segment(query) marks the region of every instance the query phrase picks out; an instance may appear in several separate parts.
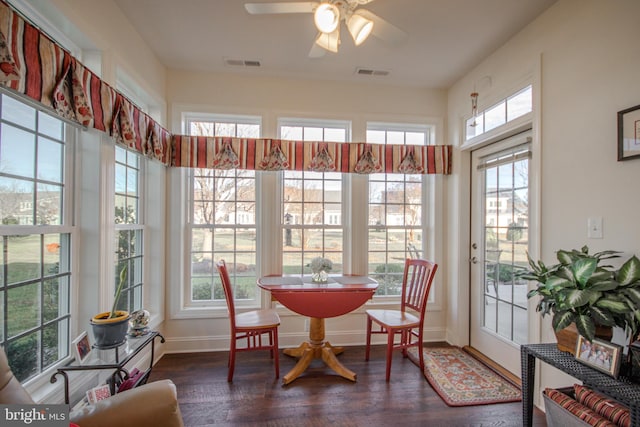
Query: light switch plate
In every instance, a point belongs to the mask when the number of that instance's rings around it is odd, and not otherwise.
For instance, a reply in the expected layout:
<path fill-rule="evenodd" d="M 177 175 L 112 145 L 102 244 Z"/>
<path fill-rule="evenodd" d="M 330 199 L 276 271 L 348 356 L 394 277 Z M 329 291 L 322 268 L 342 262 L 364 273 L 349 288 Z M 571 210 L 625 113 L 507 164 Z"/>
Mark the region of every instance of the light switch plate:
<path fill-rule="evenodd" d="M 602 217 L 592 217 L 588 219 L 588 238 L 601 239 L 603 238 L 603 221 Z"/>

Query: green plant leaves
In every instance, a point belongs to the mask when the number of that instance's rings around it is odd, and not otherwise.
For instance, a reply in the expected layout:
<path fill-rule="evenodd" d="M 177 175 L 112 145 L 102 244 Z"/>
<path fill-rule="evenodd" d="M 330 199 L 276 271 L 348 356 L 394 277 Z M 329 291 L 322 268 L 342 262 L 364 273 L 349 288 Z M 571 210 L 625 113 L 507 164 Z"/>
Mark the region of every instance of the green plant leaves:
<path fill-rule="evenodd" d="M 582 336 L 593 338 L 595 324 L 606 326 L 618 326 L 633 331 L 636 335 L 640 328 L 640 259 L 634 255 L 617 270 L 612 265 L 602 265 L 602 261 L 619 257 L 620 251 L 607 250 L 591 254 L 587 245 L 577 250 L 557 250 L 556 255 L 559 263 L 551 266 L 546 266 L 540 261 L 533 261 L 527 253 L 530 269 L 517 273 L 518 277 L 539 282 L 536 287 L 528 292 L 528 299 L 538 295 L 540 299 L 535 309 L 544 315 L 552 313 L 554 329 L 559 330 L 574 321 Z"/>
<path fill-rule="evenodd" d="M 622 286 L 626 286 L 640 280 L 640 261 L 635 255 L 625 262 L 619 270 L 617 275 L 617 279 Z"/>
<path fill-rule="evenodd" d="M 610 297 L 601 299 L 596 302 L 595 306 L 617 313 L 623 314 L 629 311 L 627 304 L 620 300 Z"/>
<path fill-rule="evenodd" d="M 570 281 L 563 277 L 551 276 L 546 282 L 544 288 L 551 290 L 556 291 L 562 288 L 572 287 L 575 285 Z"/>
<path fill-rule="evenodd" d="M 573 264 L 572 269 L 576 282 L 577 282 L 583 287 L 585 286 L 595 271 L 597 267 L 597 260 L 592 258 L 584 258 L 578 260 Z"/>
<path fill-rule="evenodd" d="M 624 288 L 620 291 L 633 301 L 636 305 L 640 305 L 640 290 L 639 288 L 635 288 L 627 287 L 629 288 Z"/>
<path fill-rule="evenodd" d="M 591 306 L 589 312 L 594 320 L 595 323 L 604 326 L 615 326 L 615 320 L 612 314 L 608 311 L 596 306 Z"/>
<path fill-rule="evenodd" d="M 572 270 L 572 269 L 567 266 L 557 266 L 559 267 L 555 272 L 555 276 L 560 277 L 570 281 L 570 282 L 575 283 L 576 281 L 574 274 Z"/>
<path fill-rule="evenodd" d="M 573 261 L 572 257 L 569 252 L 568 252 L 564 250 L 561 250 L 557 251 L 557 258 L 560 263 L 564 265 L 568 265 L 572 263 Z"/>
<path fill-rule="evenodd" d="M 595 324 L 593 320 L 589 316 L 583 315 L 578 315 L 575 320 L 576 326 L 580 334 L 586 338 L 590 341 L 594 339 L 595 335 Z"/>
<path fill-rule="evenodd" d="M 566 298 L 563 303 L 567 308 L 573 308 L 580 307 L 588 303 L 593 293 L 586 290 L 575 289 L 569 290 L 566 294 Z"/>
<path fill-rule="evenodd" d="M 572 323 L 573 323 L 576 317 L 574 313 L 570 311 L 562 311 L 555 314 L 553 318 L 552 323 L 553 328 L 557 331 L 563 329 L 567 327 Z"/>
<path fill-rule="evenodd" d="M 617 289 L 619 285 L 618 283 L 612 280 L 605 280 L 603 281 L 595 282 L 589 286 L 589 289 L 593 291 L 597 291 L 602 292 Z"/>
<path fill-rule="evenodd" d="M 120 298 L 121 293 L 127 278 L 127 266 L 126 263 L 120 272 L 119 277 L 120 281 L 115 293 L 114 298 L 114 302 L 112 308 L 110 312 L 109 318 L 113 318 L 116 317 L 116 308 Z"/>

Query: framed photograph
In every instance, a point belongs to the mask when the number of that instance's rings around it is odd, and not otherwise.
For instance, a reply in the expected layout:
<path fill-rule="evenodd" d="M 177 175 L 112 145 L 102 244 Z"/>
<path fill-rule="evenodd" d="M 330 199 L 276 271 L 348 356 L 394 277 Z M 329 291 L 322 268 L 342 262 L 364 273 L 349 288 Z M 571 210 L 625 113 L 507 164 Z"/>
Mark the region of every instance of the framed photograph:
<path fill-rule="evenodd" d="M 75 355 L 77 361 L 82 364 L 88 357 L 91 351 L 91 344 L 90 346 L 88 335 L 86 331 L 83 331 L 77 338 L 73 340 L 73 347 Z"/>
<path fill-rule="evenodd" d="M 639 105 L 617 112 L 618 130 L 618 161 L 631 159 L 632 158 L 640 158 L 640 105 Z"/>
<path fill-rule="evenodd" d="M 575 356 L 577 360 L 595 369 L 605 373 L 615 378 L 618 376 L 621 360 L 622 347 L 615 344 L 597 339 L 590 341 L 579 335 Z"/>

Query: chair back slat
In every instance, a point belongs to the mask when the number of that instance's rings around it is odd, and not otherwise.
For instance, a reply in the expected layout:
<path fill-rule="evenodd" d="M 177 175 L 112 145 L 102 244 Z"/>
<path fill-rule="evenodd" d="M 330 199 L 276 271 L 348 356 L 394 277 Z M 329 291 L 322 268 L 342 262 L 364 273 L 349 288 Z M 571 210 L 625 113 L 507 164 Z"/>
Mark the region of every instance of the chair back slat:
<path fill-rule="evenodd" d="M 433 262 L 422 259 L 414 259 L 408 258 L 405 262 L 403 281 L 401 309 L 403 311 L 408 308 L 420 313 L 420 317 L 424 318 L 425 310 L 434 276 L 438 266 Z"/>
<path fill-rule="evenodd" d="M 224 258 L 215 263 L 222 283 L 226 301 L 229 313 L 232 329 L 235 329 L 235 307 L 233 293 L 229 276 Z"/>

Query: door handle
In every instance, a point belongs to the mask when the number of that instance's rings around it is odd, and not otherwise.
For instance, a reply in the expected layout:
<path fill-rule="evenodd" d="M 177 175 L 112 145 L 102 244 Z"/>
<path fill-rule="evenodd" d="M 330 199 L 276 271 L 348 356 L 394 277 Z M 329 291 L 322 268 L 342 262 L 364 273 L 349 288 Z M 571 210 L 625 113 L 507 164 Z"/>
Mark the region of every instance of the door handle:
<path fill-rule="evenodd" d="M 478 260 L 477 261 L 477 256 L 476 258 L 475 256 L 471 258 L 470 261 L 473 264 L 477 264 Z"/>

